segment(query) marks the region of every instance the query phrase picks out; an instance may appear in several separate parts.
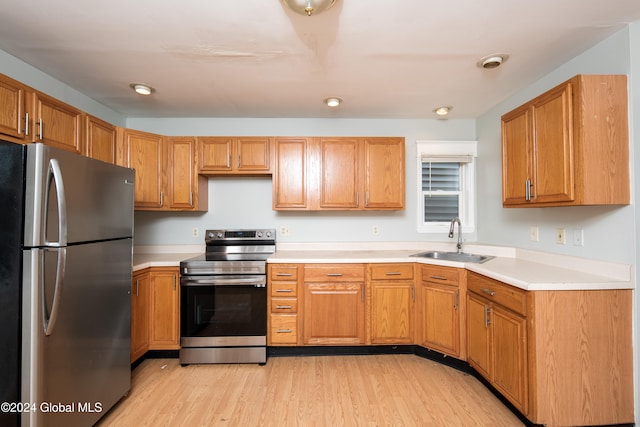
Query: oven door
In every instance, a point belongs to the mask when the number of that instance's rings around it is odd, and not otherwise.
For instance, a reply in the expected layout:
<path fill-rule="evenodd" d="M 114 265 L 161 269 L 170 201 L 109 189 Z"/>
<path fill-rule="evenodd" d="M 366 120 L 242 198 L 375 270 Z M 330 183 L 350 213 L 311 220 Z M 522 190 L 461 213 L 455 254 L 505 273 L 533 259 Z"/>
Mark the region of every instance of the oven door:
<path fill-rule="evenodd" d="M 185 347 L 237 346 L 265 345 L 267 324 L 266 309 L 267 304 L 266 275 L 236 275 L 232 276 L 181 276 L 181 345 Z"/>

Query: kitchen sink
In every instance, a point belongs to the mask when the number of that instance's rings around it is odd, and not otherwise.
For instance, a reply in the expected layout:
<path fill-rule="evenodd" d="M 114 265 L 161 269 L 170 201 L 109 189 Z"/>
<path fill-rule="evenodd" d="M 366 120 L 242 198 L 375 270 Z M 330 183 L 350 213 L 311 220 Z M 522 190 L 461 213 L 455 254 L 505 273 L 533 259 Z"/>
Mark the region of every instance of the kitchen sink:
<path fill-rule="evenodd" d="M 437 251 L 428 251 L 424 252 L 409 255 L 415 257 L 427 258 L 431 259 L 449 261 L 459 262 L 474 263 L 482 263 L 487 261 L 493 258 L 493 256 L 489 256 L 466 253 L 449 252 Z"/>

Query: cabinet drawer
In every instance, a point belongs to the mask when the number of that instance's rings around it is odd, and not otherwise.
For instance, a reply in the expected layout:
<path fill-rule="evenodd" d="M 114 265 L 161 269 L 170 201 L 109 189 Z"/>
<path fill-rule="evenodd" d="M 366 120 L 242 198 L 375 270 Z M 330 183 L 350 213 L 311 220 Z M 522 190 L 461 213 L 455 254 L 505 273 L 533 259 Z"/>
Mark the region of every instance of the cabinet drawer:
<path fill-rule="evenodd" d="M 497 281 L 472 272 L 469 272 L 467 281 L 468 291 L 473 292 L 491 301 L 503 306 L 520 314 L 526 316 L 526 308 L 527 292 L 509 285 Z"/>
<path fill-rule="evenodd" d="M 297 313 L 297 308 L 298 302 L 297 298 L 272 298 L 271 303 L 271 313 L 284 313 L 293 314 Z"/>
<path fill-rule="evenodd" d="M 422 277 L 422 281 L 427 281 L 436 283 L 451 284 L 459 284 L 459 269 L 451 267 L 434 266 L 428 265 L 423 265 L 421 269 Z"/>
<path fill-rule="evenodd" d="M 278 297 L 293 297 L 297 296 L 297 282 L 286 282 L 271 282 L 269 285 L 271 290 L 270 292 L 271 296 Z"/>
<path fill-rule="evenodd" d="M 305 282 L 359 282 L 364 281 L 365 268 L 364 264 L 319 264 L 317 265 L 305 265 L 304 270 L 304 278 Z"/>
<path fill-rule="evenodd" d="M 370 264 L 371 280 L 383 280 L 406 279 L 413 279 L 413 263 L 408 263 L 406 264 Z"/>
<path fill-rule="evenodd" d="M 272 315 L 271 319 L 270 336 L 272 344 L 297 344 L 297 315 Z"/>
<path fill-rule="evenodd" d="M 294 281 L 298 279 L 297 278 L 298 267 L 294 265 L 271 265 L 270 276 L 271 280 L 279 280 L 277 281 L 290 280 Z"/>

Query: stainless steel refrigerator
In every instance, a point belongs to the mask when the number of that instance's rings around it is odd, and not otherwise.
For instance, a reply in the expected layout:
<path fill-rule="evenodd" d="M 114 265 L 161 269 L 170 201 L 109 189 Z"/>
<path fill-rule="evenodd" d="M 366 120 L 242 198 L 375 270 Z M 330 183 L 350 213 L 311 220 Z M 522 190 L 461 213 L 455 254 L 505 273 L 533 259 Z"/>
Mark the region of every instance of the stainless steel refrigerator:
<path fill-rule="evenodd" d="M 91 426 L 130 389 L 130 299 L 132 260 L 134 171 L 40 144 L 21 145 L 0 141 L 0 343 L 0 401 L 4 405 L 0 413 L 0 426 Z"/>

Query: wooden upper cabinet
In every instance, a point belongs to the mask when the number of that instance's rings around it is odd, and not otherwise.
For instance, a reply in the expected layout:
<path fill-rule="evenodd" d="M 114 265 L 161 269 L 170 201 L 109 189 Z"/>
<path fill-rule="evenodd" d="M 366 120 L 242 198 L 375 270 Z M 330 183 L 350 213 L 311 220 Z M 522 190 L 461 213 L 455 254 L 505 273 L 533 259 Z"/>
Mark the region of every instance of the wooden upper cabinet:
<path fill-rule="evenodd" d="M 320 209 L 331 208 L 353 209 L 359 207 L 359 176 L 360 172 L 359 163 L 359 142 L 357 138 L 318 138 L 320 157 L 319 165 L 320 169 L 320 198 L 319 205 Z"/>
<path fill-rule="evenodd" d="M 224 174 L 271 174 L 271 139 L 267 137 L 198 137 L 198 173 L 211 175 Z"/>
<path fill-rule="evenodd" d="M 206 177 L 197 175 L 196 170 L 196 138 L 192 137 L 168 137 L 165 141 L 165 150 L 167 170 L 166 195 L 167 199 L 166 204 L 168 209 L 183 210 L 206 210 L 208 198 L 208 182 Z"/>
<path fill-rule="evenodd" d="M 135 169 L 135 208 L 158 210 L 164 207 L 164 179 L 166 174 L 163 159 L 163 136 L 129 129 L 119 129 L 121 150 L 119 157 L 119 165 Z"/>
<path fill-rule="evenodd" d="M 86 127 L 85 134 L 86 138 L 85 145 L 85 155 L 89 157 L 109 163 L 116 164 L 116 127 L 91 115 L 86 115 Z"/>
<path fill-rule="evenodd" d="M 4 139 L 22 143 L 29 142 L 29 127 L 28 125 L 29 117 L 27 109 L 27 97 L 31 93 L 26 86 L 12 79 L 0 74 L 0 133 Z"/>
<path fill-rule="evenodd" d="M 196 175 L 196 139 L 192 137 L 163 137 L 159 135 L 128 129 L 118 128 L 118 164 L 132 168 L 136 170 L 135 184 L 135 209 L 140 210 L 165 210 L 198 211 L 207 209 L 208 195 L 207 177 Z"/>
<path fill-rule="evenodd" d="M 627 80 L 625 75 L 579 75 L 502 116 L 503 207 L 628 204 L 630 199 L 628 121 Z"/>
<path fill-rule="evenodd" d="M 309 142 L 307 138 L 276 138 L 274 142 L 275 160 L 272 184 L 273 210 L 285 210 L 289 209 L 294 210 L 304 210 L 308 208 L 307 197 L 307 153 Z"/>
<path fill-rule="evenodd" d="M 405 203 L 405 149 L 404 138 L 364 138 L 363 143 L 363 155 L 364 165 L 363 169 L 364 203 L 364 209 L 382 209 L 397 210 L 404 209 Z"/>
<path fill-rule="evenodd" d="M 83 112 L 49 96 L 35 91 L 34 98 L 34 109 L 35 119 L 33 123 L 34 127 L 33 131 L 36 142 L 40 142 L 52 146 L 81 154 L 85 153 L 82 143 Z"/>
<path fill-rule="evenodd" d="M 276 140 L 274 183 L 274 210 L 395 210 L 404 209 L 405 193 L 404 138 L 318 137 L 316 138 L 284 138 Z M 296 147 L 294 141 L 299 141 Z"/>

